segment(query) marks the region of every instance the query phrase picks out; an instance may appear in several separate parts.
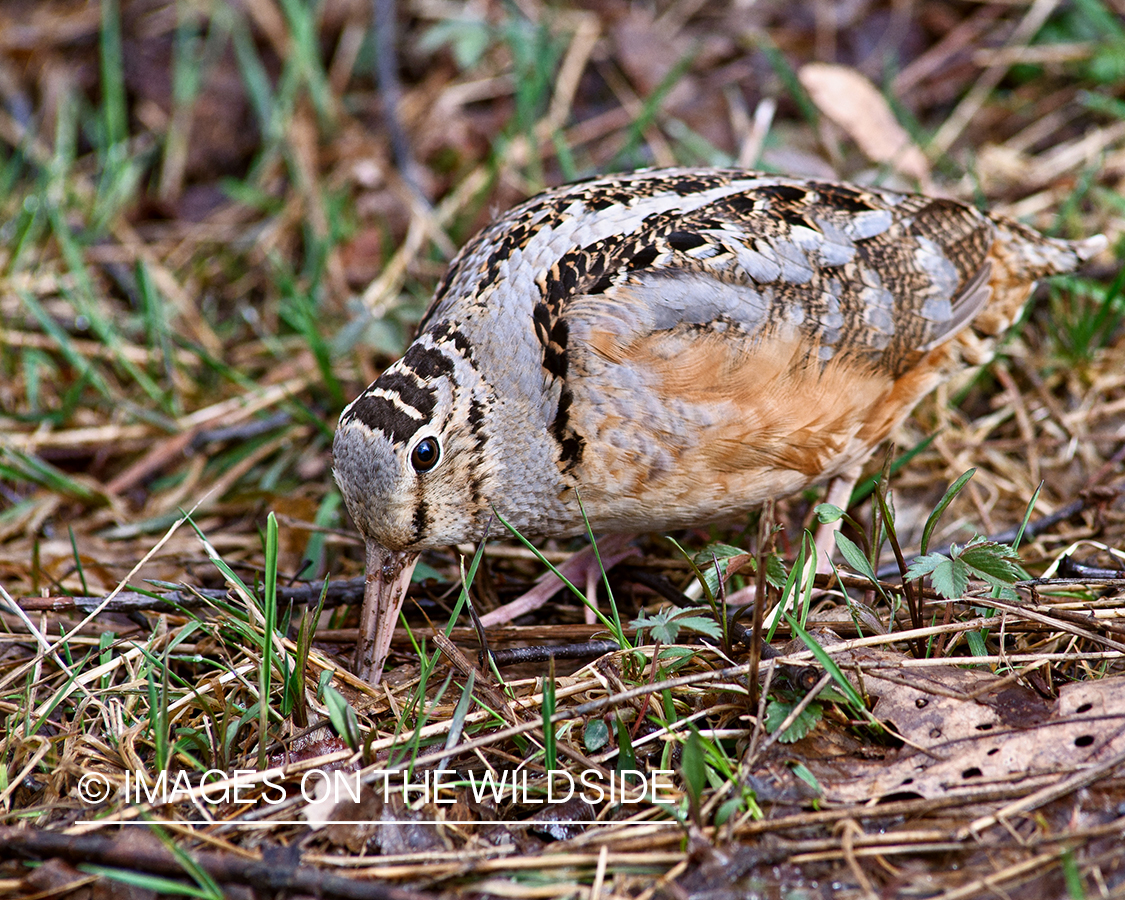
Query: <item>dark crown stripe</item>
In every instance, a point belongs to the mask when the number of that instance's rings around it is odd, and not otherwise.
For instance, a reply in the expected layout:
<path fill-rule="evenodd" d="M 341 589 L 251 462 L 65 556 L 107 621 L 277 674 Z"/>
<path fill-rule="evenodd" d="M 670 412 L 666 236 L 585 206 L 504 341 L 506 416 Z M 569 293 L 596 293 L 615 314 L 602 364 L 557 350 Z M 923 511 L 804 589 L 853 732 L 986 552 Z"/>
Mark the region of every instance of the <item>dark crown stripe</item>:
<path fill-rule="evenodd" d="M 401 372 L 389 372 L 382 375 L 373 386 L 388 394 L 394 394 L 403 404 L 416 410 L 420 415 L 416 418 L 427 419 L 432 415 L 436 402 L 436 390 L 427 386 L 412 375 Z"/>
<path fill-rule="evenodd" d="M 451 374 L 455 367 L 454 362 L 440 349 L 416 343 L 410 347 L 402 360 L 402 364 L 416 374 L 420 380 L 425 381 Z"/>
<path fill-rule="evenodd" d="M 394 443 L 403 443 L 409 440 L 424 423 L 410 416 L 394 402 L 386 397 L 365 393 L 354 402 L 342 420 L 343 424 L 356 419 L 373 431 L 380 432 Z"/>

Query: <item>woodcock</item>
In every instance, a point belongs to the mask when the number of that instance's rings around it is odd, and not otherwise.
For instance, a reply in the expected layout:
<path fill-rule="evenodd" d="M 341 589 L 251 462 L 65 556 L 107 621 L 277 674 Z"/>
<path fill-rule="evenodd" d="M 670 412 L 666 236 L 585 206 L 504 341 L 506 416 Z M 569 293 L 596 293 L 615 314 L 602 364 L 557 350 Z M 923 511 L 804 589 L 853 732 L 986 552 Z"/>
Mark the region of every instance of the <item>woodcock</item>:
<path fill-rule="evenodd" d="M 951 200 L 738 170 L 666 169 L 620 174 L 551 189 L 510 210 L 470 240 L 453 261 L 406 353 L 343 411 L 334 442 L 335 476 L 366 546 L 367 577 L 357 669 L 377 683 L 419 551 L 479 540 L 494 509 L 527 537 L 564 536 L 585 531 L 579 499 L 595 532 L 671 530 L 741 517 L 762 503 L 836 476 L 853 478 L 868 455 L 928 392 L 954 372 L 989 360 L 995 338 L 1017 318 L 1038 277 L 1070 271 L 1105 245 L 1101 236 L 1074 243 L 1046 238 L 1028 227 Z"/>

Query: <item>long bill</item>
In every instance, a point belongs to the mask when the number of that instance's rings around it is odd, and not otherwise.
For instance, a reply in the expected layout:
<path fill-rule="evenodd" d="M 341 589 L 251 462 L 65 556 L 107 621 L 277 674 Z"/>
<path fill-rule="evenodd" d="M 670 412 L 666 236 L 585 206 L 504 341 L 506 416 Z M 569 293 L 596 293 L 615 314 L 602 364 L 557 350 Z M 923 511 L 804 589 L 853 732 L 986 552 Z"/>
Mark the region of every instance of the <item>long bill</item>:
<path fill-rule="evenodd" d="M 384 665 L 389 652 L 394 630 L 419 554 L 408 552 L 390 551 L 369 539 L 366 544 L 366 579 L 356 656 L 356 674 L 369 683 L 376 684 L 380 681 Z"/>

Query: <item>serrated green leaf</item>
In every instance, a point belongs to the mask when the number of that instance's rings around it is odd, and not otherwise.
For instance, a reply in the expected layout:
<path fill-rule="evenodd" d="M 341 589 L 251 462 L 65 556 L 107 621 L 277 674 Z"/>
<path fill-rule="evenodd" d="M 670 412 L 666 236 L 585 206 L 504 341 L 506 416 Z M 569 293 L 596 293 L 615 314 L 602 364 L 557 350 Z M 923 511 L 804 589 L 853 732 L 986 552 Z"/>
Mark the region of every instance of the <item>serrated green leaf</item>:
<path fill-rule="evenodd" d="M 719 640 L 722 636 L 721 626 L 708 616 L 695 614 L 702 610 L 689 608 L 680 610 L 670 609 L 662 609 L 650 615 L 646 614 L 632 620 L 630 624 L 637 629 L 648 629 L 653 639 L 661 644 L 674 644 L 677 640 L 680 629 L 685 628 Z"/>
<path fill-rule="evenodd" d="M 722 639 L 722 629 L 713 619 L 705 616 L 687 615 L 681 615 L 674 621 L 682 627 L 715 639 Z"/>
<path fill-rule="evenodd" d="M 963 596 L 969 581 L 969 568 L 959 559 L 952 559 L 946 558 L 934 568 L 931 574 L 931 582 L 934 589 L 943 598 L 950 599 Z"/>
<path fill-rule="evenodd" d="M 1018 580 L 1023 576 L 1022 569 L 1011 560 L 1019 558 L 1010 546 L 992 541 L 984 540 L 979 542 L 970 542 L 960 555 L 960 559 L 976 573 L 986 580 L 996 580 L 1009 584 Z"/>
<path fill-rule="evenodd" d="M 906 576 L 910 581 L 928 575 L 939 565 L 943 562 L 947 561 L 949 557 L 939 554 L 929 554 L 915 558 L 907 569 Z"/>
<path fill-rule="evenodd" d="M 680 624 L 669 617 L 666 619 L 651 623 L 649 627 L 654 640 L 663 644 L 671 644 L 676 642 L 680 628 Z"/>
<path fill-rule="evenodd" d="M 786 730 L 778 739 L 781 743 L 792 743 L 798 741 L 809 733 L 821 719 L 824 713 L 820 704 L 812 701 L 794 720 Z M 785 720 L 797 706 L 798 702 L 788 702 L 777 700 L 772 700 L 767 704 L 765 722 L 765 727 L 768 733 L 772 734 L 777 731 Z"/>
<path fill-rule="evenodd" d="M 634 619 L 629 624 L 638 631 L 638 642 L 642 630 L 647 629 L 652 632 L 653 639 L 663 643 L 674 643 L 679 626 L 672 622 L 671 610 L 662 609 L 652 614 L 644 614 Z"/>

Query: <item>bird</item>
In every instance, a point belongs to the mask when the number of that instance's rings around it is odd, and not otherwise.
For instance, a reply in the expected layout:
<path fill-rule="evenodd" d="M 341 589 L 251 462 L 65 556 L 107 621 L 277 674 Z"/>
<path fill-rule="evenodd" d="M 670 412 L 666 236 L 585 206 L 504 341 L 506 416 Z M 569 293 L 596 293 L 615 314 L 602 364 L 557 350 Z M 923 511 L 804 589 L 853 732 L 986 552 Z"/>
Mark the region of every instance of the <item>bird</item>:
<path fill-rule="evenodd" d="M 342 411 L 333 442 L 333 472 L 350 515 L 365 543 L 366 581 L 356 668 L 370 683 L 378 683 L 415 563 L 422 551 L 480 540 L 495 515 L 528 538 L 577 535 L 590 528 L 601 533 L 661 531 L 739 519 L 768 501 L 832 479 L 854 482 L 865 460 L 926 394 L 959 371 L 988 362 L 1000 335 L 1016 320 L 1040 277 L 1072 271 L 1106 245 L 1103 235 L 1069 243 L 952 199 L 738 169 L 666 168 L 607 175 L 548 189 L 502 214 L 468 241 L 449 265 L 407 351 Z"/>

